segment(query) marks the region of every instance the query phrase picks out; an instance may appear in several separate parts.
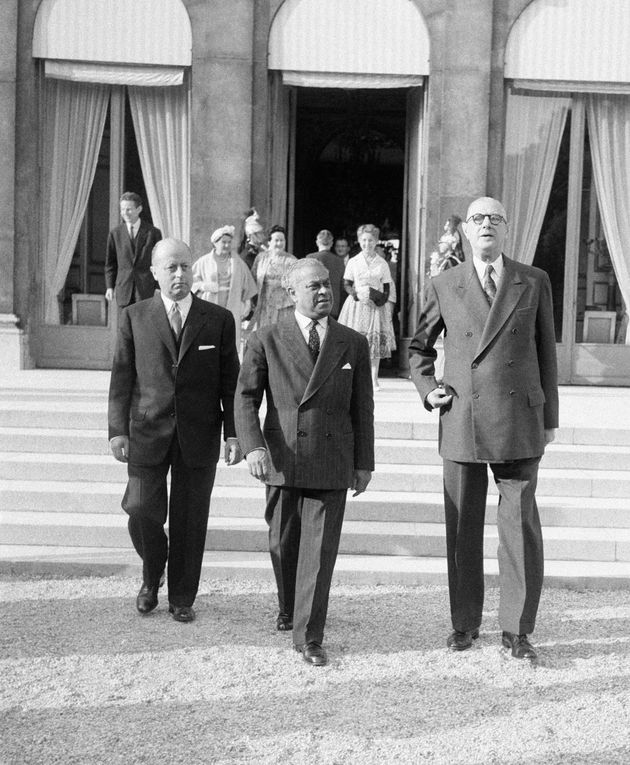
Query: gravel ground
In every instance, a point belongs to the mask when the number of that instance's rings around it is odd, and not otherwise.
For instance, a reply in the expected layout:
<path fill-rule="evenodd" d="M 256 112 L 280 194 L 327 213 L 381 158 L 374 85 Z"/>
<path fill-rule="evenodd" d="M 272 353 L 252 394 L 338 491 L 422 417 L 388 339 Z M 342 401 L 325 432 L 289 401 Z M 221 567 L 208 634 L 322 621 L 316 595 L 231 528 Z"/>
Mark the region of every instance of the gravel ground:
<path fill-rule="evenodd" d="M 306 765 L 409 763 L 595 764 L 630 763 L 630 591 L 544 590 L 535 640 L 540 656 L 537 666 L 514 660 L 500 649 L 496 590 L 488 590 L 482 634 L 475 649 L 456 655 L 444 647 L 449 629 L 445 587 L 335 586 L 332 592 L 326 640 L 331 664 L 323 668 L 308 667 L 291 648 L 291 635 L 275 631 L 275 593 L 269 582 L 205 582 L 196 604 L 198 617 L 192 625 L 175 623 L 167 613 L 164 594 L 158 610 L 145 618 L 135 614 L 136 580 L 118 577 L 75 579 L 0 579 L 2 618 L 0 674 L 0 760 L 1 764 L 142 763 L 240 763 Z"/>

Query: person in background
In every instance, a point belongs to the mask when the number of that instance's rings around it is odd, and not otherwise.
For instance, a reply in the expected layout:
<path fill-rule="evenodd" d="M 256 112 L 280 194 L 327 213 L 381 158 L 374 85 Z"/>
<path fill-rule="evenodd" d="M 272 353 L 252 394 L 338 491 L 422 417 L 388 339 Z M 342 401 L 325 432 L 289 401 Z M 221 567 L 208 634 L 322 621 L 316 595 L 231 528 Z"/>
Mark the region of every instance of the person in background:
<path fill-rule="evenodd" d="M 295 309 L 281 322 L 254 332 L 248 342 L 238 383 L 235 404 L 237 434 L 252 476 L 266 484 L 266 519 L 269 526 L 269 546 L 278 592 L 279 612 L 275 627 L 281 631 L 293 630 L 293 645 L 306 662 L 317 667 L 328 663 L 323 641 L 331 580 L 338 550 L 348 488 L 357 496 L 367 488 L 374 468 L 374 408 L 366 339 L 331 318 L 332 296 L 328 273 L 319 261 L 306 257 L 296 262 L 287 273 L 286 286 Z M 261 430 L 259 411 L 264 395 L 267 409 L 265 423 Z"/>
<path fill-rule="evenodd" d="M 227 310 L 192 296 L 192 255 L 186 243 L 168 238 L 157 243 L 153 251 L 151 268 L 161 290 L 151 298 L 122 309 L 110 381 L 108 416 L 110 447 L 116 460 L 127 463 L 128 482 L 121 505 L 127 514 L 130 538 L 143 563 L 143 582 L 136 599 L 137 612 L 147 615 L 158 606 L 158 593 L 167 566 L 169 611 L 177 622 L 192 622 L 195 617 L 193 605 L 197 594 L 205 546 L 210 498 L 219 457 L 222 429 L 225 442 L 225 461 L 235 465 L 242 457 L 235 431 L 233 409 L 234 395 L 239 369 L 233 316 Z M 163 529 L 168 516 L 168 537 Z M 168 471 L 172 480 L 167 488 Z"/>
<path fill-rule="evenodd" d="M 156 243 L 163 238 L 159 229 L 140 218 L 143 207 L 142 197 L 133 192 L 124 192 L 119 203 L 122 223 L 110 231 L 108 236 L 105 261 L 105 278 L 106 288 L 105 297 L 110 304 L 115 297 L 119 312 L 123 308 L 134 303 L 151 297 L 154 293 L 157 285 L 151 271 L 151 253 Z"/>
<path fill-rule="evenodd" d="M 236 331 L 235 342 L 241 356 L 241 321 L 251 313 L 251 300 L 257 291 L 256 284 L 245 262 L 233 253 L 234 226 L 226 225 L 215 230 L 211 236 L 212 250 L 194 262 L 192 270 L 193 276 L 192 293 L 203 299 L 228 309 L 234 317 Z"/>
<path fill-rule="evenodd" d="M 294 305 L 283 285 L 283 280 L 289 268 L 297 259 L 286 251 L 286 232 L 284 228 L 278 225 L 271 227 L 267 248 L 258 254 L 252 266 L 252 275 L 255 280 L 258 292 L 254 312 L 248 329 L 258 329 L 271 324 L 275 324 L 284 313 Z"/>
<path fill-rule="evenodd" d="M 347 238 L 343 237 L 338 237 L 334 243 L 334 253 L 338 256 L 343 259 L 344 267 L 346 266 L 350 258 L 350 244 Z"/>
<path fill-rule="evenodd" d="M 238 249 L 238 254 L 251 271 L 256 256 L 264 249 L 265 233 L 258 213 L 255 208 L 250 208 L 245 214 L 245 218 L 243 224 L 243 234 Z"/>
<path fill-rule="evenodd" d="M 343 286 L 343 277 L 345 266 L 343 258 L 332 252 L 331 249 L 334 240 L 331 232 L 324 229 L 318 233 L 316 238 L 317 252 L 305 256 L 313 258 L 319 261 L 325 266 L 329 273 L 333 297 L 333 308 L 331 314 L 332 318 L 337 318 L 339 314 L 343 300 L 347 294 Z"/>
<path fill-rule="evenodd" d="M 484 529 L 489 466 L 500 494 L 497 518 L 500 598 L 498 615 L 503 645 L 514 658 L 535 660 L 537 654 L 528 637 L 534 628 L 543 580 L 543 540 L 535 495 L 539 463 L 558 426 L 558 393 L 556 348 L 550 280 L 545 271 L 509 259 L 503 252 L 508 230 L 507 212 L 498 200 L 483 196 L 470 205 L 463 228 L 474 256 L 454 268 L 448 269 L 428 280 L 426 297 L 409 353 L 411 377 L 427 410 L 439 409 L 439 451 L 442 456 L 450 604 L 452 630 L 446 645 L 454 651 L 468 650 L 479 637 L 484 598 Z M 436 379 L 436 340 L 444 330 L 444 379 Z"/>
<path fill-rule="evenodd" d="M 378 383 L 378 370 L 381 358 L 389 358 L 396 345 L 392 322 L 391 310 L 387 306 L 392 280 L 388 263 L 375 251 L 379 240 L 379 229 L 371 224 L 359 226 L 357 236 L 361 251 L 349 260 L 344 275 L 344 284 L 349 297 L 344 303 L 338 321 L 354 329 L 367 338 L 370 351 L 371 367 L 373 387 L 375 391 L 381 390 Z"/>

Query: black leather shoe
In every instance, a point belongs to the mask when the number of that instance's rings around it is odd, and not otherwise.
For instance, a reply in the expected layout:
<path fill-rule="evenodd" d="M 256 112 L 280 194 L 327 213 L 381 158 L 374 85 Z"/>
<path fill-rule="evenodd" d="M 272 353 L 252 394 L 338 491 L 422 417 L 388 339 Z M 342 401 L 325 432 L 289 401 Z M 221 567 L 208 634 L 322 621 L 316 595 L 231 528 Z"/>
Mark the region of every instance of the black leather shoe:
<path fill-rule="evenodd" d="M 534 648 L 529 641 L 526 634 L 522 634 L 518 635 L 510 632 L 502 631 L 502 644 L 504 648 L 511 650 L 511 654 L 514 658 L 534 660 L 537 659 L 537 654 Z"/>
<path fill-rule="evenodd" d="M 289 615 L 283 613 L 279 613 L 276 622 L 276 627 L 278 631 L 291 631 L 293 628 L 293 617 Z"/>
<path fill-rule="evenodd" d="M 142 614 L 148 614 L 156 608 L 158 604 L 158 593 L 159 585 L 150 586 L 143 582 L 136 599 L 136 606 L 138 611 Z"/>
<path fill-rule="evenodd" d="M 176 606 L 170 603 L 169 608 L 169 613 L 171 613 L 174 620 L 181 622 L 193 622 L 196 616 L 194 609 L 188 606 Z"/>
<path fill-rule="evenodd" d="M 451 633 L 447 639 L 447 645 L 451 650 L 458 651 L 466 650 L 472 647 L 474 640 L 478 639 L 479 635 L 479 631 L 477 628 L 476 630 L 463 632 L 455 630 Z"/>
<path fill-rule="evenodd" d="M 310 642 L 303 645 L 294 645 L 294 649 L 298 652 L 302 654 L 302 659 L 313 666 L 323 666 L 327 664 L 328 660 L 326 652 L 321 645 L 315 642 Z"/>

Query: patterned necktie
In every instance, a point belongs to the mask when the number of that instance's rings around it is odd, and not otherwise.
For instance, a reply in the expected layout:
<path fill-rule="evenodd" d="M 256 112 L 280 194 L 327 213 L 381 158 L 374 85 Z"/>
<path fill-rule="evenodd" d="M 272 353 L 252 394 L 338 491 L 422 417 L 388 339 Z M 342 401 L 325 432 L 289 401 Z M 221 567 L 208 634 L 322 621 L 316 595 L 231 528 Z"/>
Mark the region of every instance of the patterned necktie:
<path fill-rule="evenodd" d="M 129 234 L 131 242 L 133 245 L 135 242 L 134 227 L 131 225 L 129 228 Z"/>
<path fill-rule="evenodd" d="M 176 340 L 178 340 L 182 330 L 182 316 L 178 305 L 175 301 L 169 316 L 169 320 L 173 333 L 175 336 Z"/>
<path fill-rule="evenodd" d="M 309 331 L 309 335 L 308 344 L 310 352 L 314 362 L 317 360 L 319 354 L 320 348 L 320 340 L 319 335 L 317 329 L 318 321 L 313 320 Z"/>
<path fill-rule="evenodd" d="M 492 305 L 494 299 L 496 295 L 496 285 L 492 276 L 494 269 L 492 265 L 488 264 L 485 271 L 484 277 L 483 288 L 487 298 L 489 304 Z"/>

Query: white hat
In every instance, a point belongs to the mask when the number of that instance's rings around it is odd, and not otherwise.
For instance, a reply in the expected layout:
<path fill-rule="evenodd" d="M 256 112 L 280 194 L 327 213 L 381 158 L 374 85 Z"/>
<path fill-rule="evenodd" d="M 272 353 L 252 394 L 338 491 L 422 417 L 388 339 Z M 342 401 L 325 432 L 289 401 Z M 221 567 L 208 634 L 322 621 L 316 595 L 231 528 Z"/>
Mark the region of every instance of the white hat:
<path fill-rule="evenodd" d="M 230 225 L 226 225 L 215 230 L 210 237 L 212 244 L 216 244 L 220 240 L 222 236 L 227 235 L 233 238 L 235 231 L 235 227 Z"/>
<path fill-rule="evenodd" d="M 245 232 L 247 235 L 263 231 L 263 227 L 260 221 L 260 217 L 257 211 L 253 208 L 252 214 L 245 219 L 244 226 Z"/>

